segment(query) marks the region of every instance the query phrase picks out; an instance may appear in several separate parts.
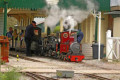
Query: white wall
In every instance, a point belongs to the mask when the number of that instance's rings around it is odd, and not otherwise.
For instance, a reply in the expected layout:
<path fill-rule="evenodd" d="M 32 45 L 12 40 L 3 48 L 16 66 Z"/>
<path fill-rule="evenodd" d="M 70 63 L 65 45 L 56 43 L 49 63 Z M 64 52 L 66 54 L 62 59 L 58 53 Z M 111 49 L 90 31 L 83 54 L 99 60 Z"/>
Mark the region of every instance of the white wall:
<path fill-rule="evenodd" d="M 2 13 L 0 13 L 0 35 L 4 35 L 3 34 L 4 22 L 4 14 Z"/>

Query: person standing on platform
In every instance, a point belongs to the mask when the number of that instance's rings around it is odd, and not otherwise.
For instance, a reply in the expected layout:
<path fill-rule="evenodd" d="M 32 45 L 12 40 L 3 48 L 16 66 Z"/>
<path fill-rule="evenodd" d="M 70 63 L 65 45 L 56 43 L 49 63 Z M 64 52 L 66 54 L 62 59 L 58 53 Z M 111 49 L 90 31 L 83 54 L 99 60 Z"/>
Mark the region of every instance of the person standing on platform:
<path fill-rule="evenodd" d="M 22 44 L 24 39 L 24 30 L 21 30 L 21 33 L 19 34 L 20 38 L 20 48 L 22 48 Z"/>
<path fill-rule="evenodd" d="M 32 21 L 32 23 L 26 27 L 25 36 L 26 49 L 26 56 L 32 56 L 31 52 L 31 48 L 32 38 L 34 35 L 34 33 L 33 28 L 36 27 L 36 22 L 34 21 Z"/>
<path fill-rule="evenodd" d="M 7 32 L 6 36 L 7 36 L 9 40 L 9 45 L 11 49 L 13 47 L 12 43 L 13 45 L 13 28 L 11 27 L 9 27 L 9 32 Z"/>
<path fill-rule="evenodd" d="M 77 33 L 77 42 L 79 43 L 81 43 L 81 39 L 82 40 L 84 36 L 83 32 L 79 29 Z M 80 44 L 80 52 L 82 52 L 82 45 Z"/>
<path fill-rule="evenodd" d="M 9 29 L 9 33 L 8 31 L 6 35 L 8 37 L 9 41 L 12 40 L 13 35 L 12 37 L 13 32 L 13 28 L 11 26 Z"/>
<path fill-rule="evenodd" d="M 17 29 L 14 29 L 13 35 L 13 39 L 15 42 L 14 41 L 15 45 L 15 49 L 17 47 L 17 43 L 18 37 Z"/>

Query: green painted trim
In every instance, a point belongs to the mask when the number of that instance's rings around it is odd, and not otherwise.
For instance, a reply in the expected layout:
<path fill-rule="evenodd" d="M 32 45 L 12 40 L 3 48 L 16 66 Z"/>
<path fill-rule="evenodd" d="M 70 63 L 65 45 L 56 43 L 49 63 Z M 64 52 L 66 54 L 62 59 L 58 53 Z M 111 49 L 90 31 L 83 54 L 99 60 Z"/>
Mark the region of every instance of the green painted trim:
<path fill-rule="evenodd" d="M 115 18 L 120 17 L 120 14 L 111 15 L 113 16 L 111 17 Z"/>
<path fill-rule="evenodd" d="M 21 9 L 25 9 L 34 10 L 44 8 L 46 6 L 47 6 L 46 0 L 0 0 L 0 8 L 4 8 L 4 1 L 6 1 L 10 4 L 8 4 L 8 8 Z"/>
<path fill-rule="evenodd" d="M 4 2 L 4 28 L 3 35 L 6 36 L 7 28 L 7 12 L 8 2 Z"/>
<path fill-rule="evenodd" d="M 34 9 L 32 10 L 36 9 L 45 8 L 43 7 L 47 6 L 46 0 L 5 0 L 6 1 L 8 1 L 9 2 L 8 7 L 8 8 L 21 9 Z M 84 0 L 59 0 L 59 1 L 58 5 L 62 8 L 66 8 L 67 9 L 71 7 L 72 6 L 78 7 L 78 8 L 82 9 L 86 9 L 87 5 L 86 7 L 86 4 Z M 96 6 L 100 6 L 99 7 L 98 11 L 110 11 L 110 0 L 90 0 L 93 1 L 96 3 Z M 1 0 L 0 1 L 0 8 L 4 8 L 4 4 L 4 0 Z"/>
<path fill-rule="evenodd" d="M 59 0 L 58 6 L 61 8 L 66 9 L 72 8 L 70 7 L 72 6 L 76 7 L 82 10 L 87 10 L 87 4 L 85 0 Z M 99 6 L 98 9 L 98 11 L 110 11 L 110 0 L 92 0 L 90 1 L 94 2 L 96 7 Z"/>
<path fill-rule="evenodd" d="M 51 31 L 50 27 L 47 27 L 47 36 L 51 34 Z"/>
<path fill-rule="evenodd" d="M 96 17 L 95 29 L 95 42 L 97 42 L 98 32 L 98 18 Z"/>

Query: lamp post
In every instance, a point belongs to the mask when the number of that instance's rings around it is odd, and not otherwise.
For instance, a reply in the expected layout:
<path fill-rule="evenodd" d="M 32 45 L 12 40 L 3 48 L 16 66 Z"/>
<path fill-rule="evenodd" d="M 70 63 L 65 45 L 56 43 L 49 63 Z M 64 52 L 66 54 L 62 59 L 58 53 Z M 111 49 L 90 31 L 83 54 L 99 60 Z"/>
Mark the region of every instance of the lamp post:
<path fill-rule="evenodd" d="M 98 30 L 97 29 L 99 29 L 99 34 L 98 38 L 99 36 L 98 47 L 98 59 L 100 62 L 100 56 L 101 56 L 100 52 L 101 48 L 101 12 L 96 12 L 95 9 L 93 13 L 92 13 L 94 17 L 98 18 L 99 22 L 98 24 L 98 28 L 96 28 L 96 32 L 95 31 L 96 35 Z M 97 37 L 94 39 L 97 40 Z M 97 25 L 97 24 L 96 23 L 96 25 Z"/>
<path fill-rule="evenodd" d="M 101 54 L 100 56 L 101 44 L 101 13 L 100 11 L 98 15 L 100 16 L 98 16 L 99 22 L 99 39 L 98 44 L 99 42 L 98 53 L 98 59 L 100 62 L 100 58 Z"/>

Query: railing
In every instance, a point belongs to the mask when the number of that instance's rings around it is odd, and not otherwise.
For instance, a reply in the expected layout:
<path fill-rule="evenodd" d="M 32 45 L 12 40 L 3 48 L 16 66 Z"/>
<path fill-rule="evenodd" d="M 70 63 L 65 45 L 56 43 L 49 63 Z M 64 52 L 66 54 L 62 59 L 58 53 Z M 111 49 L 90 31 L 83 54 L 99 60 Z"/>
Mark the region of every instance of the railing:
<path fill-rule="evenodd" d="M 106 57 L 108 60 L 108 61 L 112 62 L 114 60 L 120 60 L 120 37 L 111 37 L 111 31 L 109 31 L 107 32 L 106 43 Z"/>

